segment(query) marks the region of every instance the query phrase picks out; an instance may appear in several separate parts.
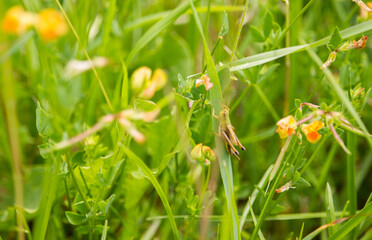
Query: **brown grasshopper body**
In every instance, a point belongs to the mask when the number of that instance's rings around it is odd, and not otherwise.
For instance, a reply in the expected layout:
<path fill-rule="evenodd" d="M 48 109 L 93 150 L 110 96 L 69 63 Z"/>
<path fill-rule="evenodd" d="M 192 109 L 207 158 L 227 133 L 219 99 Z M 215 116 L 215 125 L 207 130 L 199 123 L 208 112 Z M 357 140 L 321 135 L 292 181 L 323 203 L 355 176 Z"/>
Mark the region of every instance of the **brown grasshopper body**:
<path fill-rule="evenodd" d="M 241 143 L 236 135 L 234 131 L 234 127 L 232 125 L 230 121 L 229 114 L 229 109 L 227 106 L 223 106 L 223 110 L 220 113 L 218 117 L 213 114 L 215 118 L 219 119 L 220 122 L 219 127 L 219 134 L 218 134 L 224 141 L 226 145 L 227 149 L 230 154 L 235 156 L 236 158 L 240 160 L 239 156 L 238 158 L 239 153 L 235 147 L 235 146 L 239 146 L 244 152 L 245 148 Z"/>

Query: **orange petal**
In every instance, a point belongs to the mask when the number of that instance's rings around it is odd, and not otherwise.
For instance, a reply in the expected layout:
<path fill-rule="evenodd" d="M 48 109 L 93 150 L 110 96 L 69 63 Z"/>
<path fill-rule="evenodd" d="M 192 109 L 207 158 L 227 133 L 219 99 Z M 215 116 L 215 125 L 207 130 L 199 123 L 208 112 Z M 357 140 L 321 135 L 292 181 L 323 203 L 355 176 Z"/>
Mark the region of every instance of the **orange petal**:
<path fill-rule="evenodd" d="M 307 139 L 310 143 L 315 144 L 319 141 L 322 135 L 315 131 L 313 132 L 311 132 L 306 135 Z"/>

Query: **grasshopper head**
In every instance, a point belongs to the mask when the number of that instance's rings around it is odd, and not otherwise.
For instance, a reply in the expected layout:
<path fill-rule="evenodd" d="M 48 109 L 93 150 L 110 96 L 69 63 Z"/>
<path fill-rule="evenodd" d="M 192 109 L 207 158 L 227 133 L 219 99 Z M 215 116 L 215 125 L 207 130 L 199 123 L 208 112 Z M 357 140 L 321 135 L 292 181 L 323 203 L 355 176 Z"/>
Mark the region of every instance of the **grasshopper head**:
<path fill-rule="evenodd" d="M 225 105 L 224 105 L 222 110 L 221 111 L 219 115 L 219 119 L 225 122 L 225 123 L 229 123 L 230 122 L 229 119 L 229 111 L 230 111 L 228 107 Z"/>

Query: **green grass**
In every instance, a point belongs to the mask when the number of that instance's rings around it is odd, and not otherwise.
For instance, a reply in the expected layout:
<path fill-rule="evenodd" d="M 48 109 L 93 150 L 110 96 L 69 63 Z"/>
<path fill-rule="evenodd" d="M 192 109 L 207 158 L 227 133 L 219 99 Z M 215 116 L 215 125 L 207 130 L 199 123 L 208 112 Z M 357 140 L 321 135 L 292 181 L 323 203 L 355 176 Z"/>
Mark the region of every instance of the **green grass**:
<path fill-rule="evenodd" d="M 288 7 L 282 0 L 246 0 L 228 1 L 216 0 L 154 1 L 82 0 L 28 1 L 6 0 L 0 2 L 0 22 L 4 19 L 6 11 L 16 4 L 35 14 L 46 8 L 52 8 L 60 12 L 69 29 L 65 35 L 51 42 L 44 41 L 38 28 L 32 27 L 20 35 L 0 31 L 0 231 L 0 239 L 267 239 L 371 239 L 372 159 L 372 99 L 370 95 L 372 68 L 372 20 L 362 18 L 357 4 L 350 0 L 333 1 L 291 0 Z M 301 123 L 301 119 L 320 120 L 326 125 L 319 132 L 323 137 L 315 144 L 309 143 L 299 124 L 293 136 L 281 140 L 275 131 L 277 121 L 291 114 Z M 230 119 L 234 131 L 247 150 L 238 149 L 240 160 L 230 155 L 220 131 L 221 121 L 213 117 L 221 112 L 224 104 L 230 108 Z M 133 85 L 139 81 L 132 74 L 143 65 L 150 68 L 153 76 L 156 69 L 162 69 L 167 75 L 166 85 L 156 88 L 156 93 L 147 99 L 142 91 L 152 88 L 150 79 L 137 91 Z M 321 68 L 330 52 L 328 43 L 339 44 L 348 40 L 359 40 L 363 35 L 369 37 L 364 48 L 337 53 L 337 58 L 328 69 Z M 191 151 L 199 143 L 211 148 L 217 159 L 208 167 L 204 159 L 197 161 Z M 75 73 L 71 72 L 71 60 L 87 61 L 88 69 Z M 195 86 L 197 78 L 204 78 L 205 73 L 214 85 L 210 90 Z M 91 66 L 104 56 L 104 64 Z M 306 101 L 320 107 L 301 106 Z"/>

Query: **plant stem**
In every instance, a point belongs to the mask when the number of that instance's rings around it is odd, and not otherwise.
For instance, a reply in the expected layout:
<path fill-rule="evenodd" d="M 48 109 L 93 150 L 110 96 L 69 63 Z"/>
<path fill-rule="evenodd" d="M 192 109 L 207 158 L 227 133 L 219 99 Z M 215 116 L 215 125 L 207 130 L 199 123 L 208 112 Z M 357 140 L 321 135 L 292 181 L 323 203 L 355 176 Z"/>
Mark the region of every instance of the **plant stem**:
<path fill-rule="evenodd" d="M 16 105 L 17 101 L 15 93 L 14 84 L 14 79 L 12 76 L 12 69 L 10 61 L 6 61 L 2 63 L 2 67 L 1 69 L 3 73 L 0 80 L 0 97 L 1 107 L 4 119 L 9 145 L 11 152 L 12 165 L 13 175 L 14 195 L 15 203 L 17 211 L 16 210 L 17 228 L 18 228 L 17 235 L 18 239 L 21 240 L 25 239 L 23 221 L 24 218 L 23 213 L 24 198 L 23 193 L 24 192 L 23 187 L 22 162 L 22 156 L 19 139 L 19 132 L 17 111 L 17 107 Z"/>
<path fill-rule="evenodd" d="M 236 35 L 234 44 L 230 58 L 230 63 L 233 62 L 233 61 L 237 47 L 239 40 L 240 36 L 244 21 L 246 13 L 247 13 L 249 2 L 249 0 L 246 0 L 246 1 L 243 13 L 238 29 L 237 35 Z"/>
<path fill-rule="evenodd" d="M 283 114 L 284 116 L 288 115 L 289 110 L 289 106 L 290 86 L 290 55 L 286 55 L 285 58 L 285 80 L 284 99 L 284 107 Z M 287 49 L 290 45 L 290 33 L 289 29 L 290 19 L 290 11 L 289 4 L 286 4 L 286 15 L 285 20 L 286 18 L 285 24 L 286 22 L 286 29 L 288 29 L 287 33 L 286 34 L 285 46 Z"/>

